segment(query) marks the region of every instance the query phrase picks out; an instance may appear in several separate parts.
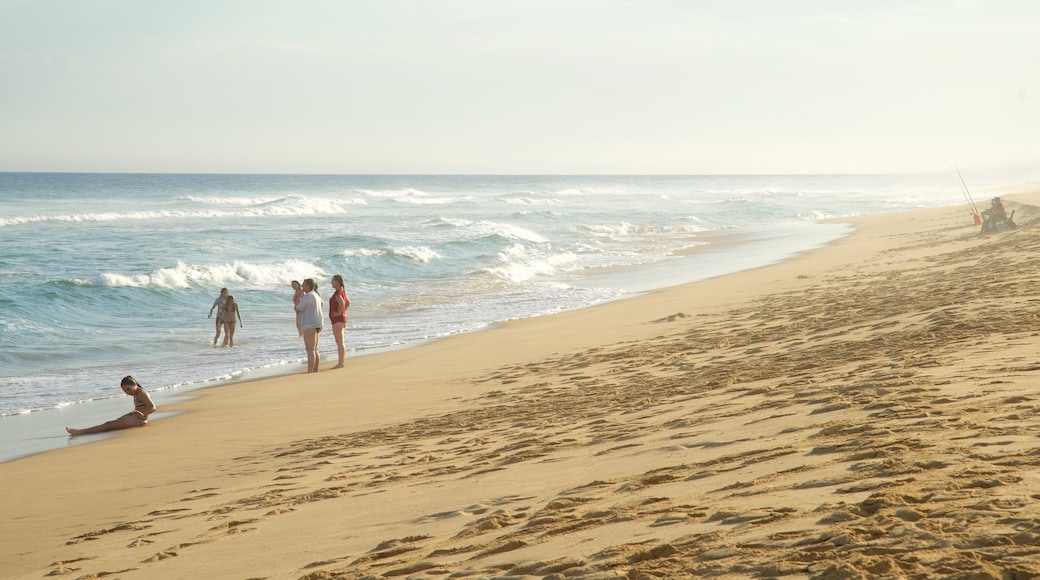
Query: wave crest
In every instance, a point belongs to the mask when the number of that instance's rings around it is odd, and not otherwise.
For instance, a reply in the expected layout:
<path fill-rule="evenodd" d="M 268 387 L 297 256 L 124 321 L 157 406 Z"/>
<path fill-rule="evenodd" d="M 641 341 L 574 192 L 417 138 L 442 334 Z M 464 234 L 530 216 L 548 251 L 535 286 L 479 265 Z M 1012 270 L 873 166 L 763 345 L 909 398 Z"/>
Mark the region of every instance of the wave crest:
<path fill-rule="evenodd" d="M 349 213 L 351 206 L 368 204 L 364 199 L 334 200 L 303 196 L 284 196 L 275 198 L 256 198 L 192 197 L 182 198 L 196 203 L 219 206 L 215 208 L 143 211 L 131 212 L 105 212 L 40 215 L 0 218 L 0 227 L 45 223 L 98 222 L 180 219 L 208 219 L 252 217 L 318 215 L 332 215 Z M 223 206 L 235 206 L 235 209 L 224 209 Z"/>
<path fill-rule="evenodd" d="M 268 286 L 285 284 L 294 279 L 325 277 L 329 274 L 316 264 L 298 260 L 290 260 L 267 264 L 261 264 L 239 261 L 228 264 L 206 265 L 193 265 L 180 261 L 173 267 L 160 269 L 148 274 L 103 273 L 95 278 L 66 280 L 71 284 L 90 287 L 128 287 L 177 290 L 198 287 L 243 285 Z"/>
<path fill-rule="evenodd" d="M 697 225 L 663 226 L 652 226 L 636 225 L 625 222 L 613 225 L 581 225 L 576 228 L 596 236 L 618 237 L 623 236 L 650 236 L 664 234 L 693 234 L 707 231 L 707 228 Z"/>
<path fill-rule="evenodd" d="M 565 265 L 576 261 L 576 255 L 569 253 L 546 254 L 541 251 L 518 243 L 507 247 L 497 254 L 500 265 L 485 269 L 489 273 L 511 283 L 519 283 L 526 282 L 539 277 L 546 277 L 555 274 Z"/>
<path fill-rule="evenodd" d="M 362 249 L 354 250 L 345 250 L 339 254 L 344 257 L 374 257 L 378 258 L 387 257 L 399 257 L 419 263 L 425 264 L 444 257 L 431 248 L 424 246 L 402 246 L 379 250 Z"/>

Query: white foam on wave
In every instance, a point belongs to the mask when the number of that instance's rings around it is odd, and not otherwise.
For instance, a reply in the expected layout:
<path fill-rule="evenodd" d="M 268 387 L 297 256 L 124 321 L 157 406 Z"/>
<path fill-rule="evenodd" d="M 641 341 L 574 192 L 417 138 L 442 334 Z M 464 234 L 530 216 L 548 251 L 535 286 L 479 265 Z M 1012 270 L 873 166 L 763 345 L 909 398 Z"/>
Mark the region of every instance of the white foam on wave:
<path fill-rule="evenodd" d="M 201 218 L 212 217 L 218 217 L 219 212 L 211 211 L 188 212 L 180 211 L 142 211 L 138 212 L 108 212 L 26 216 L 0 219 L 0 226 L 9 226 L 44 223 L 71 223 L 94 222 L 106 222 L 120 220 L 152 220 L 183 217 Z"/>
<path fill-rule="evenodd" d="M 808 220 L 815 221 L 827 219 L 831 219 L 841 217 L 849 217 L 851 216 L 833 214 L 817 210 L 814 210 L 800 216 Z"/>
<path fill-rule="evenodd" d="M 264 264 L 237 261 L 229 264 L 193 265 L 180 261 L 173 267 L 160 269 L 147 274 L 104 273 L 93 279 L 75 279 L 68 281 L 79 286 L 185 289 L 196 286 L 212 286 L 245 285 L 266 286 L 283 284 L 288 280 L 328 275 L 321 267 L 313 263 L 300 260 L 288 260 Z"/>
<path fill-rule="evenodd" d="M 566 188 L 550 192 L 555 195 L 570 197 L 584 196 L 607 195 L 632 192 L 625 187 L 617 184 L 617 186 L 590 186 Z"/>
<path fill-rule="evenodd" d="M 24 216 L 20 217 L 0 218 L 0 227 L 42 223 L 68 223 L 159 220 L 176 219 L 207 219 L 278 216 L 332 215 L 348 213 L 351 206 L 367 204 L 364 199 L 334 200 L 302 196 L 284 196 L 280 198 L 240 200 L 229 198 L 214 198 L 206 203 L 225 205 L 237 205 L 237 209 L 160 210 L 129 212 L 103 212 Z"/>
<path fill-rule="evenodd" d="M 484 220 L 477 221 L 455 218 L 441 218 L 442 222 L 454 226 L 462 239 L 479 239 L 494 236 L 510 239 L 522 240 L 534 243 L 547 243 L 548 241 L 545 237 L 531 230 L 514 225 Z"/>
<path fill-rule="evenodd" d="M 396 190 L 360 190 L 363 194 L 369 197 L 384 200 L 413 205 L 443 205 L 461 202 L 470 202 L 477 201 L 478 197 L 470 196 L 460 196 L 435 194 L 412 188 L 405 188 Z"/>
<path fill-rule="evenodd" d="M 428 192 L 413 188 L 401 188 L 403 189 L 381 190 L 377 190 L 363 189 L 359 191 L 364 195 L 375 198 L 387 198 L 391 199 L 412 198 L 425 198 L 430 196 Z"/>
<path fill-rule="evenodd" d="M 509 246 L 498 253 L 497 258 L 502 264 L 486 269 L 486 271 L 504 280 L 514 283 L 523 283 L 539 277 L 546 277 L 557 273 L 562 266 L 575 262 L 577 258 L 574 254 L 567 252 L 563 253 L 547 254 L 539 249 L 531 248 L 523 244 L 517 243 Z"/>
<path fill-rule="evenodd" d="M 341 213 L 343 206 L 356 205 L 367 205 L 367 201 L 362 198 L 338 199 L 299 195 L 281 195 L 283 196 L 260 197 L 188 196 L 178 198 L 178 200 L 207 205 L 222 206 L 268 208 L 275 206 L 299 207 L 303 211 L 307 213 Z"/>
<path fill-rule="evenodd" d="M 652 236 L 664 234 L 677 234 L 681 235 L 701 233 L 709 229 L 697 224 L 674 226 L 644 226 L 623 222 L 618 224 L 608 225 L 602 225 L 590 224 L 577 226 L 578 229 L 596 236 L 618 237 L 635 236 Z"/>
<path fill-rule="evenodd" d="M 264 204 L 283 197 L 273 198 L 253 198 L 235 197 L 213 196 L 199 196 L 190 195 L 177 198 L 177 200 L 203 204 L 216 205 L 246 206 Z"/>
<path fill-rule="evenodd" d="M 469 202 L 476 201 L 476 198 L 472 197 L 436 197 L 432 198 L 402 198 L 395 200 L 399 202 L 418 205 L 444 205 L 456 203 L 464 201 Z"/>
<path fill-rule="evenodd" d="M 536 243 L 547 243 L 548 239 L 541 235 L 528 229 L 508 224 L 503 224 L 491 222 L 481 222 L 482 225 L 486 225 L 494 235 L 496 235 L 507 238 L 518 239 Z"/>
<path fill-rule="evenodd" d="M 441 254 L 430 248 L 425 246 L 400 246 L 387 249 L 378 250 L 364 249 L 351 249 L 340 252 L 340 255 L 344 257 L 394 257 L 392 256 L 402 257 L 420 263 L 429 263 L 437 259 L 442 258 Z"/>
<path fill-rule="evenodd" d="M 364 199 L 338 200 L 304 196 L 286 196 L 261 203 L 246 209 L 245 213 L 250 216 L 283 215 L 297 216 L 302 215 L 330 215 L 347 213 L 352 205 L 368 205 Z M 241 210 L 235 214 L 241 214 Z"/>
<path fill-rule="evenodd" d="M 562 205 L 564 201 L 554 198 L 537 198 L 524 196 L 524 197 L 501 198 L 501 201 L 507 204 L 531 206 L 554 205 Z"/>
<path fill-rule="evenodd" d="M 390 249 L 393 255 L 404 257 L 420 263 L 429 263 L 442 257 L 439 253 L 425 246 L 404 246 Z"/>
<path fill-rule="evenodd" d="M 358 256 L 363 257 L 377 257 L 385 254 L 385 250 L 375 250 L 364 248 L 358 249 L 349 249 L 341 251 L 339 255 L 345 257 L 354 257 Z"/>

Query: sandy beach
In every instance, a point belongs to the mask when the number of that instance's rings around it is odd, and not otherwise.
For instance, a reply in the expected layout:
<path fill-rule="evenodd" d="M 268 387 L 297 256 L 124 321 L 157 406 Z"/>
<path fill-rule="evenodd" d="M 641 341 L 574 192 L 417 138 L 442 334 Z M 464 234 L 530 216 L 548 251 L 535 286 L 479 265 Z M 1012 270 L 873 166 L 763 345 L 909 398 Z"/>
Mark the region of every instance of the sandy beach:
<path fill-rule="evenodd" d="M 1004 198 L 1020 228 L 981 236 L 964 206 L 855 219 L 853 236 L 783 263 L 563 314 L 523 320 L 401 351 L 349 359 L 346 370 L 288 375 L 201 391 L 192 400 L 160 409 L 180 414 L 108 439 L 0 464 L 0 577 L 5 578 L 583 578 L 1030 578 L 1040 576 L 1040 361 L 1034 267 L 1040 256 L 1040 193 Z"/>

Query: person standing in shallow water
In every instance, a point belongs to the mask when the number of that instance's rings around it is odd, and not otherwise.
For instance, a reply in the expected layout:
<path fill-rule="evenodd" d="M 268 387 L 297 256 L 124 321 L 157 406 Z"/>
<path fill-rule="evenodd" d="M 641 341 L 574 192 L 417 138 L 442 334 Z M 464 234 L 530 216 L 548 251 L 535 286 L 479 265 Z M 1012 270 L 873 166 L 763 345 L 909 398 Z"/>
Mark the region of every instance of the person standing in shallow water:
<path fill-rule="evenodd" d="M 128 375 L 121 380 L 121 388 L 125 394 L 134 397 L 134 410 L 129 413 L 111 421 L 92 427 L 84 429 L 77 429 L 66 427 L 67 434 L 74 436 L 138 427 L 147 425 L 147 417 L 157 409 L 148 394 L 133 377 Z"/>
<path fill-rule="evenodd" d="M 244 326 L 240 313 L 240 309 L 233 296 L 228 295 L 223 309 L 221 315 L 225 336 L 223 346 L 229 348 L 234 346 L 233 342 L 236 326 L 236 315 L 239 326 Z"/>
<path fill-rule="evenodd" d="M 308 373 L 318 372 L 319 362 L 318 348 L 319 344 L 319 336 L 323 322 L 323 300 L 316 290 L 316 284 L 313 279 L 309 278 L 303 281 L 302 286 L 304 294 L 295 307 L 296 311 L 300 313 L 300 324 L 302 329 L 308 364 Z"/>
<path fill-rule="evenodd" d="M 333 369 L 343 368 L 345 361 L 345 351 L 344 332 L 347 321 L 346 311 L 350 305 L 350 301 L 345 292 L 343 279 L 341 275 L 337 274 L 333 276 L 331 284 L 333 288 L 333 292 L 329 302 L 329 315 L 334 337 L 337 343 L 338 363 Z"/>
<path fill-rule="evenodd" d="M 300 281 L 294 280 L 291 283 L 291 287 L 293 288 L 294 292 L 293 298 L 294 310 L 297 303 L 298 304 L 304 293 Z M 297 328 L 299 337 L 303 338 L 303 331 L 300 322 L 300 312 L 295 310 Z"/>
<path fill-rule="evenodd" d="M 219 295 L 211 307 L 208 318 L 212 318 L 214 310 L 217 309 L 217 316 L 215 326 L 215 335 L 213 339 L 213 346 L 216 346 L 221 333 L 222 323 L 222 317 L 223 307 L 226 302 L 228 294 L 228 288 L 222 288 Z"/>

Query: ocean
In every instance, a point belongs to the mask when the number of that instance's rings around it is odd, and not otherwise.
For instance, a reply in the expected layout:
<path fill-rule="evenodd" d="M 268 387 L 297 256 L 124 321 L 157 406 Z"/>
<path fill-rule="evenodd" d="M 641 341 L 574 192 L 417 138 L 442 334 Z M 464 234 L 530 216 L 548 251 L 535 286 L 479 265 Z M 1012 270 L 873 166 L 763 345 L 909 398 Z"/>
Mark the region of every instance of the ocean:
<path fill-rule="evenodd" d="M 18 440 L 14 422 L 61 413 L 61 419 L 87 427 L 90 405 L 120 399 L 119 378 L 130 373 L 159 399 L 257 374 L 297 372 L 304 368 L 305 352 L 295 327 L 290 281 L 314 277 L 327 300 L 332 274 L 342 274 L 351 303 L 347 328 L 348 357 L 408 346 L 510 320 L 560 312 L 783 260 L 848 234 L 852 228 L 821 219 L 965 204 L 966 228 L 972 224 L 963 193 L 951 175 L 751 176 L 433 176 L 0 173 L 0 462 L 39 449 Z M 227 287 L 240 306 L 243 321 L 232 348 L 213 347 L 214 321 L 206 316 L 221 287 Z M 332 335 L 322 335 L 322 361 L 336 358 Z M 39 446 L 50 448 L 66 444 L 63 431 Z"/>

